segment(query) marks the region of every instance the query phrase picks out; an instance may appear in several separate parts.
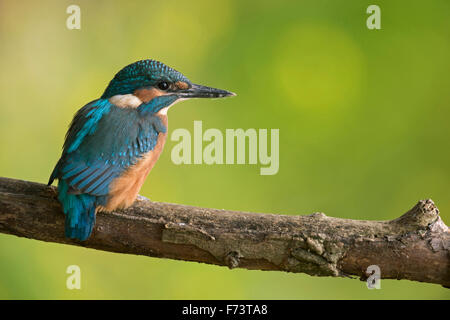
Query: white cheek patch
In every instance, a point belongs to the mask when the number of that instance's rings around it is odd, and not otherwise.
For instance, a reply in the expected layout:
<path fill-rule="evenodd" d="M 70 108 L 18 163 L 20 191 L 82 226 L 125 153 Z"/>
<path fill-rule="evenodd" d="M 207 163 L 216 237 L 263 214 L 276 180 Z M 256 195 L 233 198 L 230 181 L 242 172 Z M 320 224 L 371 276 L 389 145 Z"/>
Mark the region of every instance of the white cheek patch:
<path fill-rule="evenodd" d="M 140 106 L 143 103 L 139 98 L 132 94 L 127 94 L 125 95 L 116 95 L 110 98 L 109 97 L 109 102 L 121 108 L 136 108 Z"/>

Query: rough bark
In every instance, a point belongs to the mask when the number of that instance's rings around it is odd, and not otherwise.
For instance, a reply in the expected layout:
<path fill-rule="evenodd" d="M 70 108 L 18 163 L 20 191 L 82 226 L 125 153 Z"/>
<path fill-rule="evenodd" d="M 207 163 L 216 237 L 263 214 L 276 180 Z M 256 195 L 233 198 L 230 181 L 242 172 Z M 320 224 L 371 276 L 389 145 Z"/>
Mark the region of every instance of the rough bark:
<path fill-rule="evenodd" d="M 0 178 L 0 232 L 38 240 L 68 244 L 108 251 L 207 263 L 235 268 L 300 272 L 315 276 L 358 276 L 362 279 L 367 278 L 366 270 L 369 265 L 379 265 L 382 279 L 406 279 L 450 286 L 450 232 L 439 216 L 439 212 L 432 200 L 422 200 L 404 215 L 392 221 L 364 221 L 329 217 L 322 213 L 298 216 L 253 213 L 201 208 L 189 206 L 140 200 L 127 210 L 105 213 L 98 213 L 96 226 L 90 240 L 83 242 L 66 239 L 64 235 L 64 216 L 57 201 L 55 188 L 36 183 L 4 178 Z"/>

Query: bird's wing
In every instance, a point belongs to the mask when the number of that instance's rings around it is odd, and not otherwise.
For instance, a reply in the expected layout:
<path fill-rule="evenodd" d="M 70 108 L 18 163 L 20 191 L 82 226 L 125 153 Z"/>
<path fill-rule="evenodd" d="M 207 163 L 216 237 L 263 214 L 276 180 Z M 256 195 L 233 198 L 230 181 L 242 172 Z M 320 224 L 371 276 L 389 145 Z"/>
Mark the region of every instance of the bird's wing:
<path fill-rule="evenodd" d="M 166 130 L 159 117 L 151 117 L 143 120 L 136 110 L 131 108 L 120 108 L 112 104 L 107 99 L 99 99 L 88 104 L 78 111 L 71 124 L 65 140 L 63 153 L 50 178 L 49 185 L 55 179 L 64 179 L 68 184 L 70 193 L 85 193 L 98 196 L 107 195 L 110 183 L 131 165 L 135 164 L 140 157 L 155 147 L 159 133 Z"/>

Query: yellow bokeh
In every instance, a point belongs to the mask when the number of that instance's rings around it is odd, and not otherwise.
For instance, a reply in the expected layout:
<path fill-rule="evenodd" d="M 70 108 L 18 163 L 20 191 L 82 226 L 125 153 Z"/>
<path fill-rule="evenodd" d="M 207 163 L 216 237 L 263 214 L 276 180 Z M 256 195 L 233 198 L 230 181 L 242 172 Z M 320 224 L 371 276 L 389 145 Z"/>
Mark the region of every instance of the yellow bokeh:
<path fill-rule="evenodd" d="M 352 38 L 337 26 L 327 25 L 300 24 L 289 27 L 276 43 L 278 49 L 275 66 L 275 74 L 279 81 L 281 93 L 286 94 L 290 102 L 290 106 L 298 109 L 309 108 L 318 108 L 328 110 L 344 108 L 360 97 L 361 82 L 364 75 L 364 57 L 361 50 Z"/>
<path fill-rule="evenodd" d="M 383 30 L 367 30 L 367 4 L 357 0 L 252 1 L 226 0 L 218 2 L 203 0 L 108 1 L 0 0 L 0 175 L 9 177 L 45 183 L 60 155 L 65 133 L 74 113 L 88 102 L 99 97 L 115 73 L 128 64 L 142 58 L 155 58 L 182 72 L 194 82 L 237 92 L 236 98 L 216 100 L 200 99 L 179 103 L 169 111 L 169 136 L 177 127 L 192 130 L 194 119 L 203 121 L 205 128 L 230 129 L 280 129 L 280 171 L 274 176 L 259 176 L 260 165 L 175 165 L 169 157 L 176 142 L 168 140 L 160 159 L 146 181 L 140 193 L 152 200 L 234 210 L 290 214 L 307 214 L 318 211 L 340 218 L 382 220 L 395 219 L 421 199 L 432 198 L 440 209 L 442 220 L 450 224 L 450 151 L 448 147 L 450 108 L 450 25 L 448 0 L 435 0 L 407 2 L 379 0 Z M 421 299 L 450 299 L 449 290 L 437 285 L 382 279 L 382 290 L 368 290 L 364 282 L 345 278 L 320 278 L 299 274 L 242 270 L 195 263 L 112 253 L 0 234 L 0 298 L 33 299 L 311 299 Z M 82 274 L 82 290 L 70 292 L 65 286 L 67 265 L 79 264 Z M 67 6 L 78 4 L 81 10 L 81 30 L 70 30 L 66 28 Z"/>

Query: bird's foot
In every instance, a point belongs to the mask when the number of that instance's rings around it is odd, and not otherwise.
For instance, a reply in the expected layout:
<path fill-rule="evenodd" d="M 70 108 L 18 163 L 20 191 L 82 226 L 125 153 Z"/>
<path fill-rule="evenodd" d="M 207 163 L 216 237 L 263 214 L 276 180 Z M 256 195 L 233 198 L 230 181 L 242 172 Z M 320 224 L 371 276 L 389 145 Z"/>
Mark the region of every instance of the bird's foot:
<path fill-rule="evenodd" d="M 137 198 L 135 199 L 138 201 L 151 201 L 150 199 L 145 197 L 138 194 Z"/>

